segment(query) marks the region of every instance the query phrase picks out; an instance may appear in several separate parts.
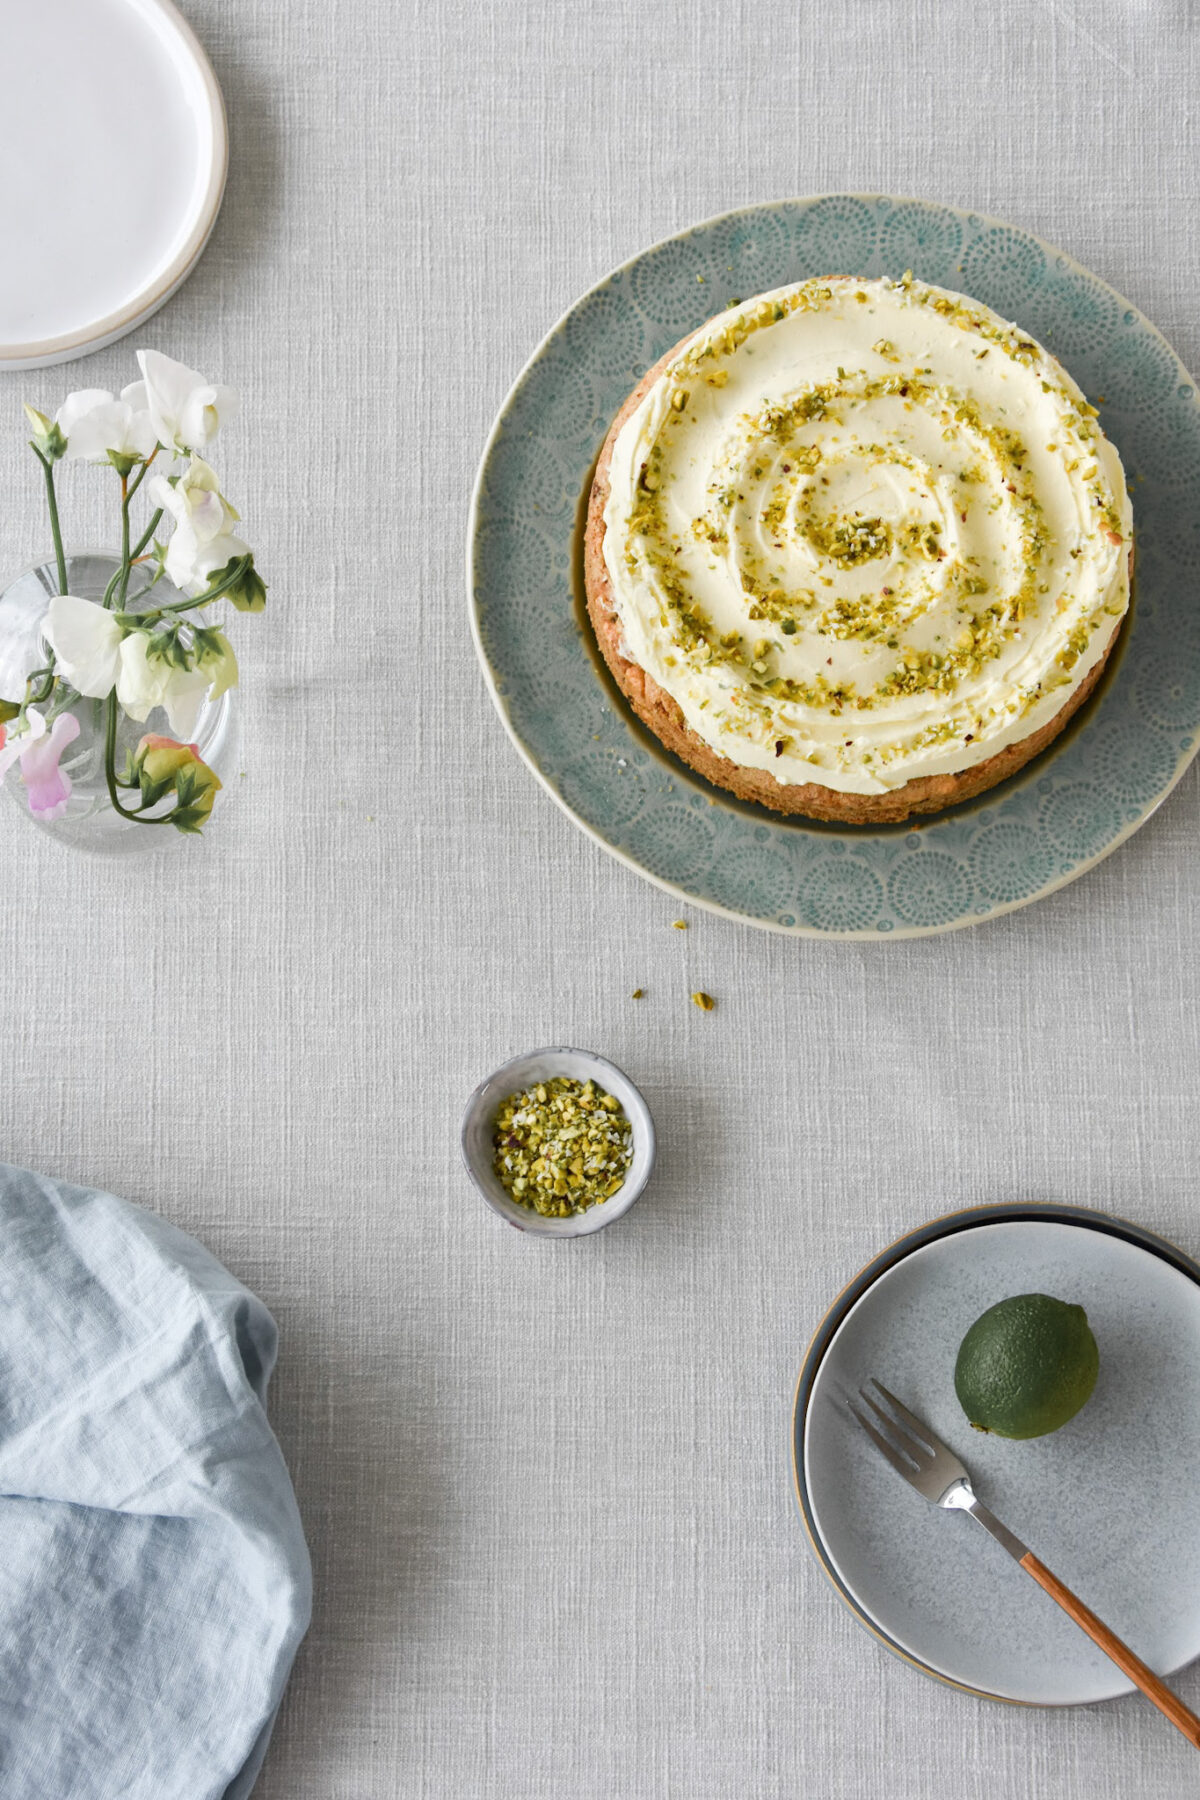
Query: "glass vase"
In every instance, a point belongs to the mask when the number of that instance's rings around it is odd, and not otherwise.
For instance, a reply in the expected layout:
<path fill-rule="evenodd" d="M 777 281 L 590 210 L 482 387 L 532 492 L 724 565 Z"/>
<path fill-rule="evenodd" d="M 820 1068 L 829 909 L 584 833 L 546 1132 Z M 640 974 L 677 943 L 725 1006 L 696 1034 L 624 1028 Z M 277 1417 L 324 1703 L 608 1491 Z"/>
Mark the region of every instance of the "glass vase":
<path fill-rule="evenodd" d="M 61 759 L 60 767 L 70 778 L 72 790 L 64 813 L 52 822 L 35 819 L 28 811 L 26 791 L 17 766 L 11 766 L 2 784 L 9 799 L 37 829 L 77 849 L 102 854 L 144 854 L 182 844 L 185 835 L 165 826 L 147 826 L 121 817 L 111 806 L 104 769 L 105 701 L 82 698 L 71 708 L 82 729 Z M 24 695 L 26 676 L 47 662 L 47 648 L 41 632 L 50 600 L 60 591 L 56 565 L 52 558 L 21 575 L 0 594 L 0 696 L 17 701 Z M 239 750 L 236 690 L 228 690 L 216 700 L 203 702 L 192 739 L 201 758 L 224 783 L 213 810 L 216 817 L 229 796 Z M 120 559 L 106 552 L 81 551 L 66 556 L 67 592 L 80 598 L 101 601 Z M 173 736 L 164 711 L 156 707 L 141 724 L 118 711 L 116 766 L 121 771 L 127 755 L 147 732 Z M 186 598 L 164 578 L 142 605 L 156 607 Z M 134 601 L 125 610 L 139 611 L 139 602 Z"/>

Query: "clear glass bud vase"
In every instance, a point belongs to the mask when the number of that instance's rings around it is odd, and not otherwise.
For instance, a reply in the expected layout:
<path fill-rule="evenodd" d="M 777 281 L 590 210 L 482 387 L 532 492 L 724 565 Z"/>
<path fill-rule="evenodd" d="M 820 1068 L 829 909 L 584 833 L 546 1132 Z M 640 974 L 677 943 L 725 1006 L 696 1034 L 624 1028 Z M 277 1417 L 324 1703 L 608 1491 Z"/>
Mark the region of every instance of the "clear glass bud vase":
<path fill-rule="evenodd" d="M 105 701 L 83 698 L 70 707 L 82 729 L 61 759 L 60 768 L 70 777 L 71 791 L 64 814 L 48 822 L 31 816 L 18 764 L 9 768 L 3 784 L 9 800 L 40 830 L 74 848 L 104 854 L 142 854 L 181 845 L 185 836 L 168 826 L 139 824 L 121 817 L 112 809 L 105 774 Z M 50 601 L 59 591 L 56 563 L 51 558 L 17 578 L 0 595 L 0 697 L 15 701 L 23 698 L 27 676 L 47 662 L 47 648 L 41 632 Z M 218 820 L 236 774 L 239 741 L 236 693 L 231 689 L 214 701 L 203 702 L 192 740 L 201 759 L 217 774 L 224 787 L 214 806 L 214 820 Z M 67 592 L 80 598 L 101 601 L 120 560 L 109 553 L 82 551 L 67 556 Z M 127 755 L 148 732 L 173 737 L 164 711 L 156 707 L 141 724 L 118 712 L 116 768 L 122 771 Z M 157 607 L 186 598 L 164 578 L 141 605 Z M 137 796 L 122 790 L 124 804 L 131 805 Z M 126 610 L 141 610 L 136 600 Z M 168 810 L 161 802 L 155 812 Z"/>

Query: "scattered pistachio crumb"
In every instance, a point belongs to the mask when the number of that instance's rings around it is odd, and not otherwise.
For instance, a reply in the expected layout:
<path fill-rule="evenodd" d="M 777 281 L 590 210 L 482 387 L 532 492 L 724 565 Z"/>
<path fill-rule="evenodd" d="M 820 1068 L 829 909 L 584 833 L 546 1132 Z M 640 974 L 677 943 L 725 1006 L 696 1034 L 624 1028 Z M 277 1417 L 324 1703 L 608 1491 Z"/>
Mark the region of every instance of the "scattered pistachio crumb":
<path fill-rule="evenodd" d="M 633 989 L 631 997 L 636 1000 L 644 997 L 644 990 L 640 987 Z"/>
<path fill-rule="evenodd" d="M 691 993 L 691 999 L 696 1006 L 706 1012 L 711 1012 L 715 1007 L 716 1003 L 712 996 L 700 989 Z"/>
<path fill-rule="evenodd" d="M 686 930 L 689 928 L 688 923 L 685 919 L 676 919 L 673 923 L 673 928 L 677 930 Z"/>

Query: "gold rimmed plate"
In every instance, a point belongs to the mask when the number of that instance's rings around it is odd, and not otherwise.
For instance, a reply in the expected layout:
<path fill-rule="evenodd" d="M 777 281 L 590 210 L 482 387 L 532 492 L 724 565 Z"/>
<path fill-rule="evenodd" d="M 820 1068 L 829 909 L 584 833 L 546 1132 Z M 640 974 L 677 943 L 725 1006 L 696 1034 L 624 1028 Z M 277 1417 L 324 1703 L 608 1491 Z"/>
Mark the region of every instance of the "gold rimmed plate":
<path fill-rule="evenodd" d="M 813 1339 L 798 1382 L 792 1429 L 796 1492 L 812 1548 L 841 1599 L 885 1647 L 934 1677 L 989 1698 L 1036 1705 L 1090 1704 L 1130 1691 L 1130 1685 L 1094 1645 L 968 1520 L 925 1505 L 876 1453 L 849 1415 L 848 1398 L 872 1374 L 887 1382 L 963 1458 L 987 1502 L 1161 1673 L 1169 1675 L 1200 1655 L 1200 1543 L 1195 1534 L 1194 1495 L 1200 1485 L 1200 1268 L 1181 1250 L 1134 1225 L 1076 1207 L 983 1207 L 931 1222 L 882 1252 L 837 1298 Z M 972 1321 L 1000 1298 L 1038 1290 L 1085 1306 L 1100 1348 L 1101 1376 L 1091 1401 L 1067 1426 L 1045 1438 L 1016 1442 L 972 1432 L 953 1391 L 957 1347 Z"/>

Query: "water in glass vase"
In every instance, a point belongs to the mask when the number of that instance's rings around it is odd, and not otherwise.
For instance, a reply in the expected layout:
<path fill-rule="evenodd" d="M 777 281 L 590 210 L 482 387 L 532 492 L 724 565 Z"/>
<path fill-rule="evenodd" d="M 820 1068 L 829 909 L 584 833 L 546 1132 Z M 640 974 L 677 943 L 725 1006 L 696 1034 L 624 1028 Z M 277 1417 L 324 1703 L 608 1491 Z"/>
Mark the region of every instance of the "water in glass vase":
<path fill-rule="evenodd" d="M 144 853 L 184 842 L 180 833 L 170 827 L 141 824 L 121 817 L 111 806 L 105 772 L 105 701 L 82 698 L 71 707 L 81 730 L 62 758 L 60 767 L 70 778 L 72 790 L 63 815 L 52 821 L 35 820 L 28 812 L 26 790 L 17 767 L 10 768 L 2 784 L 10 799 L 40 830 L 73 847 L 100 853 Z M 45 664 L 48 652 L 41 631 L 50 600 L 59 592 L 57 568 L 52 558 L 15 579 L 0 596 L 0 696 L 17 701 L 24 693 L 27 675 Z M 200 757 L 225 784 L 217 799 L 215 812 L 227 801 L 238 752 L 236 694 L 234 689 L 203 703 L 192 739 Z M 67 556 L 67 591 L 79 598 L 100 601 L 120 562 L 116 557 L 103 552 L 80 552 Z M 142 737 L 149 733 L 172 735 L 164 711 L 156 707 L 144 723 L 134 722 L 118 708 L 116 767 L 120 771 Z M 166 579 L 159 581 L 146 605 L 160 606 L 185 599 Z M 160 813 L 170 809 L 170 797 L 150 811 Z M 131 805 L 137 796 L 123 794 L 124 804 Z M 136 600 L 127 610 L 139 611 Z"/>

